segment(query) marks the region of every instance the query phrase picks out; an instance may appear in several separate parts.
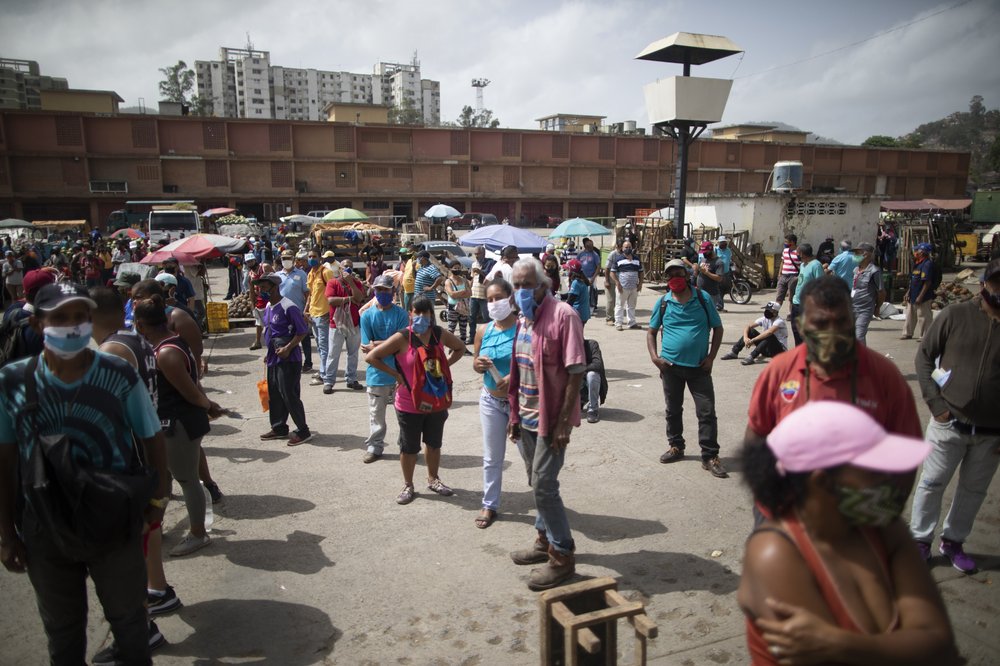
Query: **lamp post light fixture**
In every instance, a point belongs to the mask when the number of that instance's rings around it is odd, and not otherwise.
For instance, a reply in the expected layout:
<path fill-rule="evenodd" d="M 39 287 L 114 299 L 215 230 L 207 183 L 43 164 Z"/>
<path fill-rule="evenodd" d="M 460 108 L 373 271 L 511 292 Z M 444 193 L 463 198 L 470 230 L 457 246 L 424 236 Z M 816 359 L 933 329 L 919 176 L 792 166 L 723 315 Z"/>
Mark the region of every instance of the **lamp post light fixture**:
<path fill-rule="evenodd" d="M 678 147 L 675 181 L 675 209 L 674 232 L 677 239 L 683 235 L 687 186 L 688 147 L 706 129 L 707 125 L 721 120 L 732 85 L 732 80 L 697 77 L 690 76 L 691 65 L 701 65 L 744 51 L 726 37 L 682 32 L 678 32 L 648 45 L 635 59 L 683 64 L 683 75 L 660 79 L 643 87 L 651 126 L 670 135 L 677 141 Z"/>

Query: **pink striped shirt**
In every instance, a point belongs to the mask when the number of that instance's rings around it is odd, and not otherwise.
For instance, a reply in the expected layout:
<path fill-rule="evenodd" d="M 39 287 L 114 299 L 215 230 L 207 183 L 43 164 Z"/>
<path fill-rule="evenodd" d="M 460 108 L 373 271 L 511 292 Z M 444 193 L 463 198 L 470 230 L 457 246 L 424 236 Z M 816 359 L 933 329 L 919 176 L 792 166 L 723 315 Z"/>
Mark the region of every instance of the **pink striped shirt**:
<path fill-rule="evenodd" d="M 796 250 L 789 248 L 784 248 L 782 255 L 782 269 L 781 271 L 783 275 L 795 275 L 799 274 L 800 260 Z"/>

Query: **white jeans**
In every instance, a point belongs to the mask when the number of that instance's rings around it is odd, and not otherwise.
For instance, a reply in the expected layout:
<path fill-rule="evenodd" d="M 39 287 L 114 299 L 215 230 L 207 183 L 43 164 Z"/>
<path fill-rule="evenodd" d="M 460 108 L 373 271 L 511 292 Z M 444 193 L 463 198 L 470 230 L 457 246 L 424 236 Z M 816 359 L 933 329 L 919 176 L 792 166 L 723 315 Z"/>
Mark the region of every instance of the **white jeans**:
<path fill-rule="evenodd" d="M 380 456 L 383 452 L 385 436 L 387 432 L 386 413 L 387 406 L 393 403 L 395 386 L 368 386 L 367 390 L 370 422 L 370 433 L 365 442 L 367 452 Z"/>
<path fill-rule="evenodd" d="M 636 318 L 635 313 L 637 297 L 637 288 L 625 288 L 623 289 L 618 289 L 616 295 L 615 320 L 616 325 L 632 326 L 636 324 Z"/>
<path fill-rule="evenodd" d="M 919 481 L 914 493 L 910 525 L 910 530 L 915 540 L 930 543 L 933 539 L 940 515 L 943 493 L 958 468 L 959 477 L 952 503 L 944 522 L 942 538 L 962 544 L 971 533 L 972 527 L 1000 461 L 997 451 L 1000 446 L 1000 436 L 972 435 L 959 432 L 949 423 L 940 423 L 932 417 L 925 433 L 925 439 L 933 445 L 932 451 L 924 461 Z"/>
<path fill-rule="evenodd" d="M 507 441 L 507 428 L 510 410 L 509 403 L 496 398 L 483 389 L 480 398 L 480 413 L 483 435 L 483 508 L 495 511 L 499 511 L 502 482 L 502 473 Z"/>
<path fill-rule="evenodd" d="M 361 338 L 360 329 L 354 328 L 345 334 L 340 328 L 329 328 L 329 345 L 326 372 L 323 378 L 324 385 L 334 386 L 339 368 L 341 351 L 345 344 L 347 348 L 347 363 L 345 371 L 345 382 L 350 383 L 357 381 L 358 358 Z"/>

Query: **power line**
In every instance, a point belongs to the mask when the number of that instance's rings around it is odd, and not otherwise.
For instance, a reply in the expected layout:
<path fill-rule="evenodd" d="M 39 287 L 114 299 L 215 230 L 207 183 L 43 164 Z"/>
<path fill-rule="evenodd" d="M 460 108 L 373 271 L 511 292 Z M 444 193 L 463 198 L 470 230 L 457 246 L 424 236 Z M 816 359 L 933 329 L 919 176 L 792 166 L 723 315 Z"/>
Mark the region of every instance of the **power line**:
<path fill-rule="evenodd" d="M 852 43 L 790 63 L 775 66 L 758 72 L 736 77 L 736 80 L 749 78 L 766 74 L 778 70 L 794 66 L 836 53 L 868 42 L 892 33 L 899 31 L 970 3 L 975 0 L 962 0 L 962 1 L 944 8 L 933 13 L 905 24 L 888 29 Z M 742 61 L 742 56 L 740 61 L 737 65 L 737 70 Z"/>

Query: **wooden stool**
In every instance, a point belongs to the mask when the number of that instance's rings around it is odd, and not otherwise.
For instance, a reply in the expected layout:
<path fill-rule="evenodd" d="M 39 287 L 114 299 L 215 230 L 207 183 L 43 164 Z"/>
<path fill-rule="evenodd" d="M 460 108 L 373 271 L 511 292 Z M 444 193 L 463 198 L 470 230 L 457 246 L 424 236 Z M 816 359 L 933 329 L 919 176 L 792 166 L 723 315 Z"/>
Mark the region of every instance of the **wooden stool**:
<path fill-rule="evenodd" d="M 647 617 L 642 602 L 630 602 L 617 591 L 617 581 L 609 577 L 603 577 L 552 589 L 541 593 L 539 597 L 540 625 L 540 653 L 542 666 L 579 666 L 598 665 L 609 666 L 617 664 L 617 620 L 624 618 L 633 626 L 636 639 L 635 664 L 641 666 L 646 664 L 646 640 L 657 636 L 657 626 Z"/>

